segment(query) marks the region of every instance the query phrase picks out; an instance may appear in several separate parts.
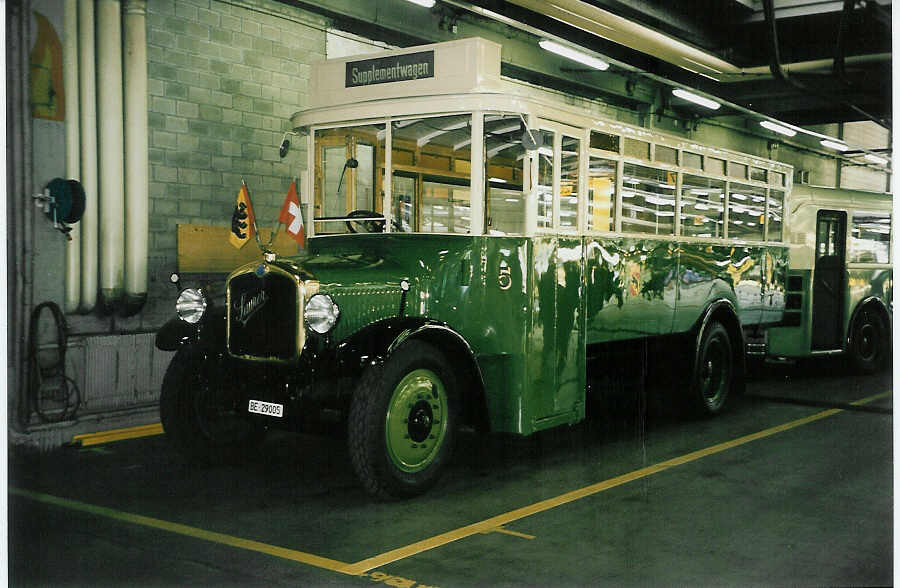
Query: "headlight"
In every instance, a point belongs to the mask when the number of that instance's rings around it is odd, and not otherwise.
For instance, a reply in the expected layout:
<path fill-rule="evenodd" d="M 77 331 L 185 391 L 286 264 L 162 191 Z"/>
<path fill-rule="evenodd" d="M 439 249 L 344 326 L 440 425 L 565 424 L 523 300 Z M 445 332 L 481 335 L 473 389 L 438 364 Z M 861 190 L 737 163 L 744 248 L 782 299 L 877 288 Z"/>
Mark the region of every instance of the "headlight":
<path fill-rule="evenodd" d="M 304 316 L 306 322 L 312 330 L 320 334 L 325 334 L 333 328 L 337 321 L 340 313 L 338 307 L 333 301 L 331 297 L 326 294 L 316 294 L 310 298 L 306 305 Z"/>
<path fill-rule="evenodd" d="M 192 288 L 188 288 L 181 292 L 176 302 L 176 314 L 184 321 L 191 324 L 197 323 L 202 317 L 207 307 L 207 301 L 201 290 Z"/>

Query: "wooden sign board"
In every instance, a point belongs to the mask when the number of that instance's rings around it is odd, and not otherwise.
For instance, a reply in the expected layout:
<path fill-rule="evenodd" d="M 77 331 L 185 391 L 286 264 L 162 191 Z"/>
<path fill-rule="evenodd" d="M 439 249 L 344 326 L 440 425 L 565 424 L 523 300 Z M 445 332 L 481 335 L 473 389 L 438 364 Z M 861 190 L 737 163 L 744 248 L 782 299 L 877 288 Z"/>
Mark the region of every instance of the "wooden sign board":
<path fill-rule="evenodd" d="M 240 249 L 233 247 L 229 241 L 230 229 L 224 226 L 196 225 L 192 224 L 178 224 L 177 229 L 177 254 L 178 272 L 183 273 L 229 273 L 241 265 L 263 258 L 262 254 L 254 239 Z M 298 245 L 286 232 L 279 231 L 271 248 L 279 255 L 291 256 L 298 254 Z M 263 243 L 268 243 L 272 229 L 260 229 L 260 238 Z"/>

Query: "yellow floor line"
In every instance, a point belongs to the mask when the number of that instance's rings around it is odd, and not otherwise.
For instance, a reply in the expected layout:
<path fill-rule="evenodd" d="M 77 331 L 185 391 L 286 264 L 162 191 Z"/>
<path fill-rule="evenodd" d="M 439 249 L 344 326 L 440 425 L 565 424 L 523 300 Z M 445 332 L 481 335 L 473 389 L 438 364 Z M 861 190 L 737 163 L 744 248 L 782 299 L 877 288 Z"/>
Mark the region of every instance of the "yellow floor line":
<path fill-rule="evenodd" d="M 79 444 L 83 447 L 105 443 L 154 435 L 163 434 L 163 429 L 161 423 L 146 425 L 111 430 L 93 433 L 83 434 L 73 436 L 72 441 L 75 444 Z"/>
<path fill-rule="evenodd" d="M 527 506 L 351 564 L 295 550 L 144 516 L 9 486 L 9 493 L 60 507 L 161 530 L 269 555 L 348 575 L 357 575 L 479 533 L 500 532 L 528 538 L 532 536 L 501 528 L 507 524 L 654 474 L 742 445 L 845 412 L 841 409 L 831 409 L 665 461 Z M 890 396 L 890 391 L 856 401 L 851 404 L 860 405 Z"/>
<path fill-rule="evenodd" d="M 799 419 L 665 461 L 527 506 L 408 545 L 358 562 L 350 566 L 345 572 L 357 575 L 476 534 L 491 530 L 521 519 L 622 485 L 739 446 L 830 417 L 844 411 L 840 409 L 830 409 Z M 892 392 L 886 392 L 856 401 L 852 404 L 860 405 L 890 396 Z"/>
<path fill-rule="evenodd" d="M 170 532 L 194 538 L 265 554 L 340 573 L 348 573 L 349 564 L 303 552 L 197 528 L 167 521 L 108 508 L 36 492 L 10 487 L 8 492 L 27 498 L 60 507 Z"/>
<path fill-rule="evenodd" d="M 535 536 L 515 531 L 510 530 L 503 527 L 498 527 L 496 528 L 483 531 L 482 530 L 482 534 L 496 533 L 500 533 L 522 538 L 531 540 L 535 539 Z"/>

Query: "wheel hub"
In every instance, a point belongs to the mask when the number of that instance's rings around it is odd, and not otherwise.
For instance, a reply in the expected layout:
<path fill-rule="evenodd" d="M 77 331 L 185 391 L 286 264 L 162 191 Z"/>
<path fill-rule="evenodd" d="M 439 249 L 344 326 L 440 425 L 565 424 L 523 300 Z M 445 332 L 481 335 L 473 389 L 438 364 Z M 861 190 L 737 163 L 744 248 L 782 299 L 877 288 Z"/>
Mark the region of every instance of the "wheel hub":
<path fill-rule="evenodd" d="M 425 440 L 431 431 L 433 418 L 433 411 L 428 401 L 420 400 L 412 408 L 408 421 L 408 430 L 410 437 L 413 441 L 420 442 Z"/>
<path fill-rule="evenodd" d="M 395 466 L 406 472 L 413 473 L 427 468 L 437 456 L 445 438 L 447 429 L 446 415 L 448 410 L 447 393 L 439 377 L 432 371 L 425 369 L 418 369 L 409 373 L 396 385 L 388 407 L 385 424 L 385 438 L 388 455 Z"/>

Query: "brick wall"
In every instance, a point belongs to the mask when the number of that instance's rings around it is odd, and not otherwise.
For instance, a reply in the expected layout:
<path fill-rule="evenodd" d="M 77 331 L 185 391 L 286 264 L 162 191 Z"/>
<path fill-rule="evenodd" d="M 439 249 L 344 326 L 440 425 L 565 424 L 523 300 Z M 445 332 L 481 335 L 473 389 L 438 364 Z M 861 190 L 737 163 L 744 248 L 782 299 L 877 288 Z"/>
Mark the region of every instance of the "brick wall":
<path fill-rule="evenodd" d="M 148 41 L 151 217 L 150 224 L 150 293 L 140 321 L 143 328 L 155 328 L 171 316 L 174 292 L 166 279 L 176 266 L 176 227 L 177 223 L 228 224 L 242 177 L 248 184 L 259 226 L 272 226 L 291 179 L 305 169 L 306 153 L 296 141 L 290 154 L 282 161 L 278 155 L 278 145 L 292 114 L 306 106 L 311 62 L 325 58 L 325 23 L 321 17 L 270 0 L 149 0 L 148 5 Z"/>

